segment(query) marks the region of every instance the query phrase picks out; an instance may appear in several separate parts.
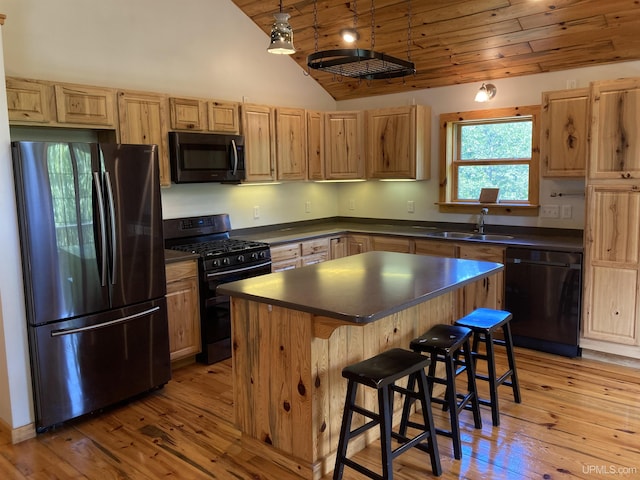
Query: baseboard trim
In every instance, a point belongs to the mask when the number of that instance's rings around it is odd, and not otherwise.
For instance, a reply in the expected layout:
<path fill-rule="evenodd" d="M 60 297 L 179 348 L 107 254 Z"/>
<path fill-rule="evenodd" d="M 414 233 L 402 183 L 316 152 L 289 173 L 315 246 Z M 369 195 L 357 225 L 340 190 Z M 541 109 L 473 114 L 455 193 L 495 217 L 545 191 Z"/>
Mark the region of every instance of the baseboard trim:
<path fill-rule="evenodd" d="M 4 420 L 0 419 L 0 423 L 2 424 L 2 429 L 9 433 L 12 444 L 16 444 L 27 440 L 36 437 L 36 433 L 35 424 L 31 423 L 14 429 L 9 426 Z"/>

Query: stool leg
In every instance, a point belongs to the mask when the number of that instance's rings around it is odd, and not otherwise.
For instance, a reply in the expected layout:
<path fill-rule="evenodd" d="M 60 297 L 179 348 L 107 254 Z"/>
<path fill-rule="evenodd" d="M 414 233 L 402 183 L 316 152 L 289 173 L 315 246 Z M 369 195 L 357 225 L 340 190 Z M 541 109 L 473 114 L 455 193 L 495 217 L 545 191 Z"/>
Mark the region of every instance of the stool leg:
<path fill-rule="evenodd" d="M 511 371 L 511 385 L 513 390 L 514 400 L 517 403 L 521 403 L 521 399 L 519 385 L 516 368 L 515 361 L 515 355 L 513 349 L 513 345 L 509 321 L 503 325 L 503 333 L 505 344 L 508 362 L 509 367 Z"/>
<path fill-rule="evenodd" d="M 402 436 L 406 436 L 410 414 L 410 410 L 411 406 L 415 400 L 409 396 L 405 395 L 402 414 L 399 429 L 399 434 Z M 414 375 L 410 375 L 408 379 L 407 386 L 407 390 L 411 391 L 415 391 L 415 384 L 416 380 Z M 422 372 L 424 376 L 424 371 L 422 371 Z"/>
<path fill-rule="evenodd" d="M 336 457 L 336 462 L 333 474 L 333 480 L 338 480 L 342 479 L 344 467 L 343 461 L 346 457 L 348 441 L 350 434 L 351 424 L 353 413 L 352 408 L 355 404 L 357 389 L 357 384 L 351 381 L 348 381 L 347 388 L 345 405 L 344 405 L 341 429 Z"/>
<path fill-rule="evenodd" d="M 382 388 L 378 389 L 378 406 L 380 418 L 380 433 L 381 449 L 382 471 L 382 478 L 392 480 L 393 474 L 392 462 L 393 458 L 391 444 L 392 415 L 389 408 L 392 401 L 389 397 L 394 395 L 390 385 Z"/>
<path fill-rule="evenodd" d="M 474 419 L 474 425 L 476 429 L 482 429 L 482 423 L 480 409 L 479 397 L 475 377 L 475 366 L 472 359 L 473 355 L 471 349 L 468 339 L 463 346 L 463 352 L 465 364 L 465 368 L 467 375 L 467 379 L 468 391 L 472 393 L 472 397 L 470 398 L 472 411 Z"/>
<path fill-rule="evenodd" d="M 451 431 L 451 435 L 453 443 L 454 455 L 454 459 L 461 459 L 462 454 L 457 404 L 457 392 L 455 384 L 455 367 L 452 355 L 446 355 L 444 360 L 446 371 L 447 384 L 446 403 L 447 401 L 450 417 Z"/>
<path fill-rule="evenodd" d="M 422 371 L 418 373 L 418 388 L 422 409 L 425 428 L 430 432 L 428 447 L 428 452 L 430 456 L 432 471 L 435 476 L 440 476 L 442 472 L 438 447 L 437 442 L 436 433 L 431 406 L 430 397 L 428 394 L 428 385 L 425 373 Z M 413 379 L 413 375 L 410 377 Z"/>
<path fill-rule="evenodd" d="M 499 426 L 500 422 L 499 417 L 499 401 L 497 389 L 498 388 L 495 362 L 493 337 L 491 333 L 485 333 L 485 342 L 488 370 L 488 378 L 490 394 L 492 420 L 493 426 Z"/>

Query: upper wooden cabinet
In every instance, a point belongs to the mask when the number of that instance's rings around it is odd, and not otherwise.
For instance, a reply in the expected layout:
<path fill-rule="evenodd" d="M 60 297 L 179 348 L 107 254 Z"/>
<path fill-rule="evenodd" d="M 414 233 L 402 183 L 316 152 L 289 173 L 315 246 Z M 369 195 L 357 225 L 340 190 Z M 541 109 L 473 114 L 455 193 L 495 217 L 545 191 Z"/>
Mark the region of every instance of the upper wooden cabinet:
<path fill-rule="evenodd" d="M 589 88 L 543 92 L 542 97 L 540 154 L 542 169 L 542 175 L 548 177 L 584 177 L 586 168 L 588 129 Z"/>
<path fill-rule="evenodd" d="M 8 112 L 10 123 L 19 125 L 46 124 L 50 126 L 66 126 L 75 125 L 103 129 L 115 129 L 115 90 L 106 88 L 64 83 L 55 83 L 37 80 L 21 79 L 8 77 L 6 81 L 7 85 Z"/>
<path fill-rule="evenodd" d="M 307 176 L 307 124 L 306 113 L 304 109 L 284 108 L 275 108 L 275 114 L 277 179 L 282 180 L 306 180 Z"/>
<path fill-rule="evenodd" d="M 274 109 L 267 106 L 244 104 L 241 106 L 242 132 L 245 138 L 245 159 L 246 181 L 272 181 L 276 179 L 275 151 L 275 118 Z"/>
<path fill-rule="evenodd" d="M 590 157 L 588 174 L 590 179 L 635 179 L 640 177 L 640 78 L 593 82 L 591 86 L 591 140 L 589 152 Z"/>
<path fill-rule="evenodd" d="M 362 111 L 345 111 L 341 112 L 325 112 L 325 178 L 331 180 L 364 179 L 364 117 Z"/>
<path fill-rule="evenodd" d="M 227 133 L 235 134 L 239 133 L 239 115 L 237 103 L 195 98 L 189 98 L 169 97 L 170 113 L 170 127 L 174 130 L 186 130 L 204 132 Z"/>
<path fill-rule="evenodd" d="M 170 185 L 170 175 L 168 149 L 168 100 L 166 95 L 142 92 L 120 91 L 118 95 L 118 111 L 120 138 L 121 143 L 142 144 L 154 144 L 158 145 L 160 180 L 162 186 Z"/>
<path fill-rule="evenodd" d="M 424 180 L 430 178 L 431 120 L 431 111 L 429 107 L 413 105 L 402 107 L 378 109 L 366 111 L 367 178 L 380 179 L 409 179 Z"/>
<path fill-rule="evenodd" d="M 307 111 L 307 167 L 309 180 L 325 180 L 324 137 L 324 113 L 317 111 Z"/>

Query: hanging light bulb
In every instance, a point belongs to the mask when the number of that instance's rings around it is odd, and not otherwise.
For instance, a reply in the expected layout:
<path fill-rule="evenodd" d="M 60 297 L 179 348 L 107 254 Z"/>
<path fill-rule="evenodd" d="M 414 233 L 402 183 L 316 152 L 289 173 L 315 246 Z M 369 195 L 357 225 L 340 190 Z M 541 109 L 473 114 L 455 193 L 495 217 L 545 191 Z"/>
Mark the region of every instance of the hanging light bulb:
<path fill-rule="evenodd" d="M 497 88 L 492 84 L 487 84 L 483 83 L 475 97 L 475 101 L 481 103 L 486 102 L 494 98 L 497 92 Z"/>
<path fill-rule="evenodd" d="M 283 13 L 282 0 L 280 2 L 280 11 L 274 14 L 275 20 L 274 24 L 272 26 L 270 37 L 270 44 L 267 50 L 269 53 L 278 54 L 285 54 L 290 55 L 295 53 L 295 48 L 293 45 L 293 32 L 292 28 L 288 22 L 290 15 L 287 13 Z"/>

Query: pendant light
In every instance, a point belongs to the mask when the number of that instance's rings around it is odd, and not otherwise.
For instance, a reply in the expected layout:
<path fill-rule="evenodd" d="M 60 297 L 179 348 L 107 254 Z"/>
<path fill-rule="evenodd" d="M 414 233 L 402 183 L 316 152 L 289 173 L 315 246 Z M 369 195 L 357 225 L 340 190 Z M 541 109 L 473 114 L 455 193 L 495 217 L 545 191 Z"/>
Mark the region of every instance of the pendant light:
<path fill-rule="evenodd" d="M 290 15 L 283 12 L 282 0 L 280 0 L 280 8 L 279 12 L 274 14 L 275 20 L 274 24 L 272 26 L 270 37 L 270 44 L 267 50 L 269 53 L 290 55 L 295 53 L 295 48 L 293 45 L 293 32 L 292 28 L 288 22 Z"/>
<path fill-rule="evenodd" d="M 415 65 L 410 60 L 411 32 L 411 2 L 407 0 L 408 8 L 407 57 L 406 61 L 374 50 L 375 42 L 375 9 L 374 0 L 371 1 L 371 50 L 357 48 L 349 49 L 341 49 L 318 51 L 318 41 L 317 0 L 314 0 L 314 26 L 315 52 L 307 57 L 307 67 L 331 73 L 335 75 L 368 80 L 396 78 L 416 73 Z M 357 1 L 353 1 L 355 17 L 357 18 Z"/>
<path fill-rule="evenodd" d="M 482 103 L 486 102 L 494 98 L 497 92 L 497 88 L 493 84 L 489 83 L 483 83 L 475 97 L 475 101 Z"/>

